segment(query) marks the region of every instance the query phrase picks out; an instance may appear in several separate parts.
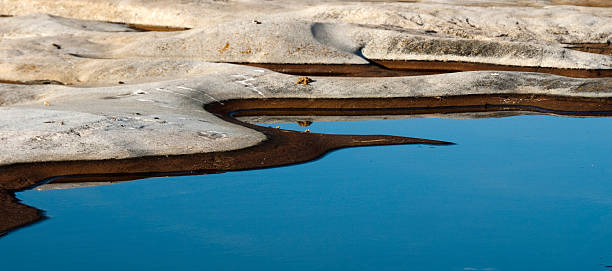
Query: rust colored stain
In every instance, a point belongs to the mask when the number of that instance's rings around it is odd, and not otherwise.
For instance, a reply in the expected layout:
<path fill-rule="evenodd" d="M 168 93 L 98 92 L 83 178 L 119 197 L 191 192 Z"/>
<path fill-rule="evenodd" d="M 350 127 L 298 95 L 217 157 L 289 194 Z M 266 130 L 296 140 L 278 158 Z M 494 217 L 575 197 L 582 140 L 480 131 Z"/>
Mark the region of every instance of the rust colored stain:
<path fill-rule="evenodd" d="M 299 77 L 297 82 L 295 83 L 298 84 L 307 85 L 311 82 L 313 82 L 311 81 L 313 80 L 308 77 Z"/>
<path fill-rule="evenodd" d="M 229 47 L 230 46 L 228 42 L 226 42 L 225 46 L 223 48 L 218 50 L 219 53 L 222 53 L 226 51 Z"/>

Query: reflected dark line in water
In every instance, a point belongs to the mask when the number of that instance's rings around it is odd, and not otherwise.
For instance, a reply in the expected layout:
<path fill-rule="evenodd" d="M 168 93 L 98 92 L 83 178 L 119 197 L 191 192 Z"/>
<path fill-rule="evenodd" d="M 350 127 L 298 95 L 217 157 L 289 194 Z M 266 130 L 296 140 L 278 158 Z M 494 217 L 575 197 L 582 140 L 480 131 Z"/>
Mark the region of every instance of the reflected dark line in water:
<path fill-rule="evenodd" d="M 263 133 L 268 139 L 259 144 L 245 149 L 221 152 L 178 155 L 144 157 L 116 160 L 112 159 L 93 161 L 62 161 L 38 163 L 22 163 L 0 167 L 0 218 L 0 232 L 6 232 L 30 224 L 43 218 L 43 214 L 40 210 L 18 203 L 14 196 L 15 192 L 34 187 L 42 183 L 68 183 L 114 181 L 125 181 L 152 177 L 208 174 L 284 166 L 307 162 L 321 157 L 332 150 L 349 147 L 406 144 L 421 144 L 444 145 L 453 144 L 448 142 L 416 138 L 381 135 L 334 135 L 291 131 L 260 126 L 239 121 L 234 117 L 266 115 L 281 116 L 303 115 L 322 116 L 399 115 L 511 111 L 528 111 L 540 113 L 576 116 L 612 116 L 612 98 L 580 98 L 539 95 L 467 95 L 463 96 L 408 98 L 300 99 L 258 99 L 232 100 L 206 105 L 204 109 L 226 121 L 247 127 Z"/>

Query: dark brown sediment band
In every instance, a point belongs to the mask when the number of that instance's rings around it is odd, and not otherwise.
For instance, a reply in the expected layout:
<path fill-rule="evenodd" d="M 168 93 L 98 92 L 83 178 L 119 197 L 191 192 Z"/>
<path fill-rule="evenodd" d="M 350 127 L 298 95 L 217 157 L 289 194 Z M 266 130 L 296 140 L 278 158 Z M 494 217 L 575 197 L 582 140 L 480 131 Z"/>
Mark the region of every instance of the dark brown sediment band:
<path fill-rule="evenodd" d="M 577 43 L 565 44 L 567 49 L 569 49 L 586 52 L 591 53 L 606 55 L 608 55 L 612 56 L 612 43 L 608 42 L 606 43 Z"/>
<path fill-rule="evenodd" d="M 559 75 L 568 77 L 587 78 L 591 78 L 612 77 L 612 69 L 568 69 L 558 68 L 538 67 L 518 66 L 502 65 L 482 63 L 461 62 L 447 61 L 407 61 L 385 60 L 369 60 L 386 68 L 399 71 L 424 70 L 434 71 L 436 70 L 456 72 L 471 71 L 481 71 L 485 70 L 498 71 L 534 72 L 541 73 L 545 73 Z"/>
<path fill-rule="evenodd" d="M 267 139 L 259 144 L 248 148 L 230 151 L 179 155 L 141 157 L 125 159 L 112 159 L 92 161 L 63 161 L 14 164 L 0 167 L 0 196 L 4 210 L 0 210 L 0 215 L 8 217 L 0 221 L 0 232 L 5 232 L 34 222 L 43 218 L 39 211 L 31 207 L 19 204 L 13 196 L 14 192 L 30 188 L 44 182 L 63 183 L 109 181 L 121 181 L 160 176 L 207 174 L 281 166 L 306 162 L 320 157 L 331 150 L 348 147 L 361 146 L 404 144 L 451 144 L 443 141 L 383 135 L 332 135 L 291 131 L 253 125 L 239 121 L 234 117 L 259 115 L 286 116 L 313 115 L 330 116 L 339 115 L 353 116 L 362 115 L 403 115 L 437 113 L 493 112 L 498 111 L 525 111 L 574 116 L 612 116 L 612 98 L 589 98 L 539 95 L 509 95 L 475 95 L 440 97 L 386 98 L 316 99 L 258 99 L 232 100 L 205 105 L 206 110 L 229 122 L 239 124 L 259 131 L 266 135 Z"/>
<path fill-rule="evenodd" d="M 475 94 L 473 95 L 429 97 L 368 98 L 338 99 L 270 99 L 234 100 L 225 103 L 224 107 L 231 110 L 233 117 L 257 116 L 306 116 L 310 115 L 329 116 L 399 115 L 487 112 L 506 111 L 525 111 L 546 114 L 573 116 L 612 116 L 612 98 L 595 98 L 526 94 Z M 220 105 L 212 104 L 208 107 L 215 107 Z"/>
<path fill-rule="evenodd" d="M 555 5 L 571 5 L 578 6 L 597 7 L 612 7 L 612 3 L 608 0 L 551 0 L 551 3 Z"/>
<path fill-rule="evenodd" d="M 480 63 L 445 61 L 409 61 L 387 60 L 369 60 L 372 64 L 284 64 L 262 63 L 233 63 L 269 69 L 276 72 L 294 75 L 319 76 L 360 77 L 389 77 L 412 76 L 427 75 L 471 71 L 500 71 L 533 72 L 559 75 L 568 77 L 585 78 L 593 78 L 612 77 L 612 69 L 570 69 L 537 67 L 515 66 Z"/>
<path fill-rule="evenodd" d="M 455 72 L 450 70 L 426 70 L 422 69 L 418 70 L 396 70 L 384 67 L 380 65 L 372 64 L 278 64 L 256 63 L 233 63 L 268 69 L 281 73 L 295 75 L 318 76 L 332 76 L 355 77 L 389 77 L 412 76 L 436 74 Z"/>

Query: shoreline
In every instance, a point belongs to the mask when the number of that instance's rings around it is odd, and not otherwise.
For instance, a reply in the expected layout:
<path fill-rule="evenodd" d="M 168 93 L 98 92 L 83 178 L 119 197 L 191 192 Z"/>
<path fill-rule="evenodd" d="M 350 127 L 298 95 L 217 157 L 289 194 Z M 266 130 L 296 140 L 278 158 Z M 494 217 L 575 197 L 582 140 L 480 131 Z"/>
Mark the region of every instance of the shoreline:
<path fill-rule="evenodd" d="M 272 0 L 263 5 L 257 0 L 232 1 L 100 0 L 45 1 L 41 0 L 6 0 L 0 7 L 0 144 L 0 200 L 15 210 L 0 210 L 0 215 L 17 219 L 0 227 L 0 231 L 26 224 L 44 216 L 40 211 L 17 202 L 13 193 L 45 181 L 64 182 L 123 180 L 169 175 L 198 174 L 279 166 L 309 161 L 337 148 L 387 144 L 446 143 L 401 137 L 317 134 L 273 129 L 242 122 L 236 118 L 326 116 L 331 118 L 386 115 L 483 117 L 516 114 L 545 114 L 575 116 L 612 116 L 612 9 L 586 6 L 608 6 L 607 1 L 591 0 L 486 1 L 432 0 L 408 1 L 306 1 Z"/>
<path fill-rule="evenodd" d="M 43 183 L 66 183 L 120 181 L 127 181 L 153 177 L 213 174 L 234 171 L 276 167 L 302 163 L 314 160 L 333 150 L 350 147 L 363 146 L 406 144 L 425 144 L 446 145 L 453 144 L 449 142 L 403 137 L 379 135 L 334 135 L 292 131 L 260 126 L 239 121 L 236 117 L 259 116 L 356 116 L 430 114 L 440 113 L 444 114 L 473 112 L 503 112 L 521 111 L 570 116 L 612 116 L 612 98 L 589 98 L 536 95 L 472 95 L 468 96 L 417 98 L 370 99 L 250 99 L 223 101 L 223 105 L 216 103 L 207 104 L 203 110 L 209 111 L 225 121 L 243 126 L 264 133 L 267 139 L 254 146 L 232 151 L 105 160 L 71 161 L 62 161 L 6 165 L 0 167 L 0 198 L 5 207 L 0 209 L 0 214 L 7 218 L 4 223 L 0 223 L 0 232 L 5 233 L 35 223 L 44 218 L 44 212 L 20 203 L 15 197 L 15 192 L 31 189 Z"/>

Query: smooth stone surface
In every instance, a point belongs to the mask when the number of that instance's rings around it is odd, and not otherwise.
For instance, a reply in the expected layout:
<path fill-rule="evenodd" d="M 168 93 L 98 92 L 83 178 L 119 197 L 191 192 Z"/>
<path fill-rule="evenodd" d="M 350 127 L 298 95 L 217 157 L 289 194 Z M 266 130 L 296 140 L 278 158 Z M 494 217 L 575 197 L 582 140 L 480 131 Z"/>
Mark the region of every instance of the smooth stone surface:
<path fill-rule="evenodd" d="M 429 97 L 476 94 L 544 94 L 579 97 L 612 97 L 612 78 L 581 79 L 534 73 L 485 71 L 396 78 L 339 78 L 317 77 L 309 85 L 296 85 L 298 77 L 251 67 L 213 62 L 364 64 L 372 59 L 456 61 L 534 67 L 585 69 L 611 69 L 612 57 L 564 49 L 566 43 L 606 43 L 612 38 L 612 8 L 553 5 L 558 1 L 537 1 L 525 7 L 506 1 L 425 1 L 417 3 L 292 1 L 267 1 L 264 6 L 258 1 L 86 1 L 0 0 L 0 13 L 16 17 L 0 17 L 0 81 L 34 84 L 28 85 L 0 83 L 0 165 L 27 162 L 122 158 L 233 150 L 255 145 L 266 138 L 256 131 L 224 122 L 202 109 L 203 105 L 231 99 L 258 98 L 346 98 Z M 134 27 L 105 21 L 187 27 L 192 30 L 174 32 L 141 31 Z M 43 85 L 43 82 L 69 85 Z"/>

